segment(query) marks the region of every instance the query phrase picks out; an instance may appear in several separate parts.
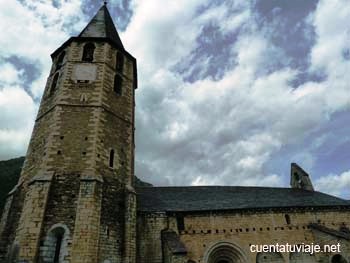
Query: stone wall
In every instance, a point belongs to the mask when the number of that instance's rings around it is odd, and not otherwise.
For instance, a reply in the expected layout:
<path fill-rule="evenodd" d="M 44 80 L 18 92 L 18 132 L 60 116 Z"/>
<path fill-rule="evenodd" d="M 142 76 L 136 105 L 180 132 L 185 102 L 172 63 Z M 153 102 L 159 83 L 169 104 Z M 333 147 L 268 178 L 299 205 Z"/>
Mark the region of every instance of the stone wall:
<path fill-rule="evenodd" d="M 295 210 L 258 212 L 250 211 L 238 213 L 231 212 L 189 213 L 184 216 L 184 229 L 179 231 L 180 238 L 188 252 L 187 257 L 194 262 L 207 263 L 214 247 L 221 244 L 232 245 L 232 257 L 236 257 L 238 262 L 274 262 L 270 257 L 275 258 L 276 262 L 305 262 L 305 255 L 297 254 L 281 253 L 281 259 L 271 254 L 259 256 L 255 253 L 250 252 L 250 245 L 284 243 L 295 244 L 334 244 L 341 243 L 341 255 L 350 262 L 349 240 L 320 232 L 310 228 L 310 223 L 316 223 L 337 231 L 342 227 L 350 227 L 350 212 L 345 210 L 328 209 L 323 211 L 311 211 Z M 142 214 L 138 220 L 138 262 L 162 262 L 161 243 L 159 236 L 161 230 L 166 229 L 178 230 L 176 223 L 168 225 L 168 222 L 176 222 L 176 214 L 167 217 L 163 214 Z M 331 257 L 337 253 L 317 253 L 314 257 L 307 255 L 309 262 L 330 262 Z M 256 261 L 258 256 L 260 260 Z"/>
<path fill-rule="evenodd" d="M 161 231 L 168 228 L 168 218 L 165 213 L 156 213 L 152 214 L 139 214 L 137 220 L 137 263 L 163 263 L 162 248 L 161 235 Z"/>

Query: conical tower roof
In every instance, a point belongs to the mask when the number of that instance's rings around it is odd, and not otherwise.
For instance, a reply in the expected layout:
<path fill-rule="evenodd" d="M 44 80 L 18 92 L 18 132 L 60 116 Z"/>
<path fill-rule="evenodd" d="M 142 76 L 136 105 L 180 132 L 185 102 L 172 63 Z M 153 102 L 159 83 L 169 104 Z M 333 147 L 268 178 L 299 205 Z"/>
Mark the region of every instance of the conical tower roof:
<path fill-rule="evenodd" d="M 117 46 L 118 47 L 124 50 L 124 47 L 121 41 L 117 31 L 107 7 L 105 3 L 79 35 L 78 37 L 85 38 L 83 37 L 92 38 L 105 38 L 109 39 L 114 42 Z"/>

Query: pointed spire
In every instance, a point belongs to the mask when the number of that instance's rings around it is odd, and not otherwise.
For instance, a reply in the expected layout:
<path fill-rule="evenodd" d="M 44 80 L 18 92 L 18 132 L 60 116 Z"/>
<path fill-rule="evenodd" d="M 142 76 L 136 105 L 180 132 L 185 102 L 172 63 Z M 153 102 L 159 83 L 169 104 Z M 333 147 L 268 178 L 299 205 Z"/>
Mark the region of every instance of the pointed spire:
<path fill-rule="evenodd" d="M 91 38 L 89 37 L 102 38 L 107 38 L 111 40 L 120 48 L 124 50 L 124 48 L 119 36 L 112 19 L 109 12 L 107 8 L 106 1 L 104 4 L 88 24 L 79 35 L 78 37 L 86 37 Z"/>

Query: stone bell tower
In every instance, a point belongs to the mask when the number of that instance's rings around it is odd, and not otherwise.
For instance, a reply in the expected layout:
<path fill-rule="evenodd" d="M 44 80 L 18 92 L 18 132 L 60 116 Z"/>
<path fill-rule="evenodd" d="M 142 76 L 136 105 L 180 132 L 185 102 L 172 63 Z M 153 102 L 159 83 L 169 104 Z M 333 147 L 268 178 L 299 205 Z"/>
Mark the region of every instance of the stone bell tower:
<path fill-rule="evenodd" d="M 125 50 L 106 6 L 104 4 L 78 37 L 70 38 L 51 55 L 53 63 L 44 92 L 19 182 L 8 195 L 0 226 L 0 262 L 51 262 L 94 263 L 135 262 L 135 249 L 136 197 L 133 188 L 134 164 L 134 97 L 137 84 L 136 59 Z"/>

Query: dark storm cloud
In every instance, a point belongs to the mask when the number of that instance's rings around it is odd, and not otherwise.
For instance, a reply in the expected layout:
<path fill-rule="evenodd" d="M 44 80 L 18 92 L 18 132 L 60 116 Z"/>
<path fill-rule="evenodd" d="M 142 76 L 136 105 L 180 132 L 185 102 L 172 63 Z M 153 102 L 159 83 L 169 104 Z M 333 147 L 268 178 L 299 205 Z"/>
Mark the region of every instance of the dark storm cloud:
<path fill-rule="evenodd" d="M 31 61 L 25 59 L 17 56 L 11 56 L 8 58 L 4 60 L 14 65 L 17 70 L 23 72 L 21 76 L 22 78 L 22 84 L 24 89 L 30 94 L 31 94 L 30 87 L 31 89 L 31 84 L 41 76 L 41 72 L 42 66 L 40 61 L 39 60 Z M 39 102 L 38 98 L 36 98 L 37 102 Z"/>
<path fill-rule="evenodd" d="M 315 32 L 312 24 L 307 21 L 311 19 L 310 15 L 315 11 L 318 1 L 319 0 L 311 0 L 307 1 L 301 0 L 290 1 L 272 0 L 257 0 L 254 7 L 257 16 L 255 16 L 259 30 L 261 30 L 271 43 L 282 50 L 288 59 L 287 63 L 281 61 L 276 66 L 276 68 L 281 67 L 283 65 L 292 67 L 301 70 L 302 72 L 306 70 L 309 64 L 309 54 L 311 49 L 315 42 Z"/>
<path fill-rule="evenodd" d="M 205 78 L 209 76 L 216 80 L 222 78 L 226 71 L 232 68 L 236 64 L 235 55 L 231 53 L 231 49 L 237 38 L 239 32 L 231 32 L 228 34 L 223 34 L 223 33 L 218 25 L 209 24 L 209 25 L 204 26 L 201 33 L 196 40 L 197 44 L 197 48 L 188 56 L 186 60 L 181 61 L 178 65 L 175 66 L 175 70 L 179 72 L 183 76 L 185 81 L 192 82 Z M 202 63 L 198 62 L 202 59 Z"/>
<path fill-rule="evenodd" d="M 236 59 L 236 54 L 232 54 L 232 48 L 242 30 L 245 30 L 244 22 L 235 28 L 228 30 L 223 29 L 223 19 L 215 19 L 215 17 L 208 23 L 203 25 L 201 32 L 196 39 L 196 48 L 192 50 L 191 54 L 179 63 L 173 68 L 181 74 L 185 81 L 192 82 L 209 77 L 218 80 L 223 77 L 225 73 L 237 64 Z M 225 16 L 230 17 L 238 16 L 250 6 L 246 3 L 242 4 L 239 2 L 230 2 L 221 0 L 217 0 L 201 6 L 197 10 L 196 15 L 201 16 L 211 8 L 216 7 L 223 7 L 226 13 Z"/>

